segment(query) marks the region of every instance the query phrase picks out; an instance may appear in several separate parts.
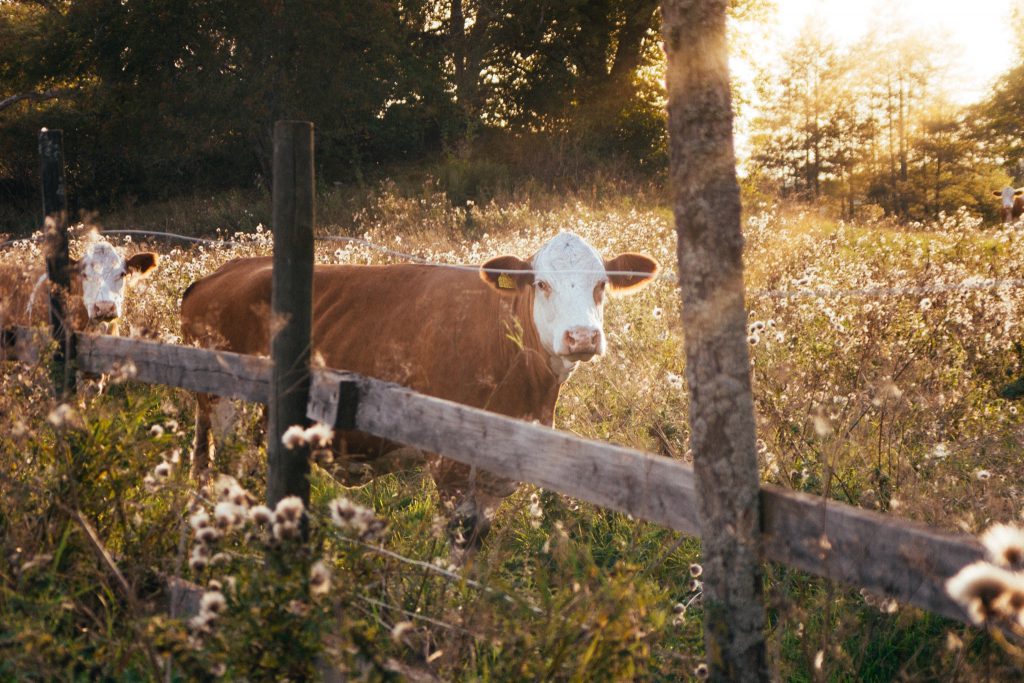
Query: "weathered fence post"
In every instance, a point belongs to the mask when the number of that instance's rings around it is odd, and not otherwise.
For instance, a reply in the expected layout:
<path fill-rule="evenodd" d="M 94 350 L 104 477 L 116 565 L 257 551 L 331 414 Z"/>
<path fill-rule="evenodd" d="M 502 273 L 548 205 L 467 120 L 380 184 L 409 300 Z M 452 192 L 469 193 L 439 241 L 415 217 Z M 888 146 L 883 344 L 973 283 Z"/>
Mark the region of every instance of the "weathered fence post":
<path fill-rule="evenodd" d="M 690 401 L 691 446 L 693 450 L 704 569 L 704 629 L 707 663 L 712 681 L 767 681 L 768 675 L 764 637 L 765 617 L 762 594 L 759 477 L 755 453 L 755 428 L 747 343 L 742 254 L 741 210 L 733 147 L 731 98 L 725 29 L 727 0 L 663 0 L 663 35 L 668 61 L 667 76 L 669 111 L 670 182 L 678 240 L 678 260 Z"/>
<path fill-rule="evenodd" d="M 307 425 L 306 411 L 310 385 L 314 207 L 313 127 L 311 122 L 279 121 L 275 125 L 273 147 L 273 264 L 271 314 L 271 356 L 273 364 L 268 405 L 268 473 L 267 496 L 270 507 L 286 496 L 298 496 L 307 504 L 309 499 L 309 449 L 304 446 L 288 449 L 282 444 L 282 436 L 291 425 Z"/>
<path fill-rule="evenodd" d="M 58 344 L 53 360 L 53 378 L 57 397 L 62 399 L 75 392 L 75 376 L 74 361 L 75 351 L 74 334 L 68 318 L 66 299 L 70 289 L 70 262 L 67 229 L 67 193 L 64 169 L 62 131 L 43 128 L 39 134 L 40 173 L 42 185 L 46 266 L 48 282 L 51 334 Z"/>

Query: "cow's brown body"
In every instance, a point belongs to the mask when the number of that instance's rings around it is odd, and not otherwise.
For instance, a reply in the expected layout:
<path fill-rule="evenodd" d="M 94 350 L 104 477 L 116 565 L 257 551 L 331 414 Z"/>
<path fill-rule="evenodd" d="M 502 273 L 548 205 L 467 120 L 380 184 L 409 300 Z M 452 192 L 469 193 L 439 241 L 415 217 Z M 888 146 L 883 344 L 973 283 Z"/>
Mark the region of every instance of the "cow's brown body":
<path fill-rule="evenodd" d="M 312 332 L 314 351 L 327 366 L 394 382 L 425 394 L 551 426 L 560 386 L 577 365 L 604 352 L 603 318 L 604 294 L 636 292 L 653 279 L 659 265 L 648 256 L 626 253 L 607 260 L 581 238 L 571 233 L 560 233 L 544 243 L 528 262 L 512 255 L 493 258 L 477 270 L 414 265 L 371 266 L 321 265 L 314 268 Z M 183 336 L 187 342 L 248 354 L 268 354 L 271 329 L 288 321 L 270 321 L 272 261 L 270 257 L 235 260 L 190 286 L 182 302 Z M 513 491 L 514 483 L 428 453 L 427 462 L 443 501 L 456 501 L 455 528 L 467 530 L 470 543 L 482 536 L 500 499 Z M 422 454 L 361 433 L 338 434 L 342 478 L 351 483 L 363 483 L 369 476 L 398 469 L 422 458 Z M 210 397 L 200 395 L 198 401 L 193 469 L 201 471 L 209 465 Z"/>
<path fill-rule="evenodd" d="M 31 326 L 44 324 L 48 320 L 49 302 L 49 293 L 48 282 L 45 278 L 45 270 L 41 267 L 27 269 L 13 266 L 2 266 L 0 270 L 0 327 L 15 325 Z M 70 302 L 71 313 L 76 327 L 81 327 L 88 319 L 80 294 L 76 297 L 73 292 Z"/>
<path fill-rule="evenodd" d="M 317 265 L 314 272 L 312 337 L 315 351 L 328 366 L 398 383 L 425 394 L 551 426 L 561 381 L 548 365 L 548 354 L 541 348 L 532 324 L 533 287 L 511 294 L 500 293 L 483 281 L 477 273 L 419 265 L 367 266 Z M 181 304 L 184 340 L 240 353 L 265 355 L 269 352 L 272 258 L 235 259 L 188 289 Z M 512 491 L 513 484 L 432 455 L 427 459 L 442 499 L 472 500 L 467 516 L 477 516 Z M 361 473 L 378 474 L 409 463 L 406 457 L 397 462 L 387 457 L 400 446 L 357 433 L 341 434 L 343 475 L 348 474 L 349 483 L 362 483 Z M 205 468 L 208 459 L 209 397 L 200 397 L 194 467 Z"/>

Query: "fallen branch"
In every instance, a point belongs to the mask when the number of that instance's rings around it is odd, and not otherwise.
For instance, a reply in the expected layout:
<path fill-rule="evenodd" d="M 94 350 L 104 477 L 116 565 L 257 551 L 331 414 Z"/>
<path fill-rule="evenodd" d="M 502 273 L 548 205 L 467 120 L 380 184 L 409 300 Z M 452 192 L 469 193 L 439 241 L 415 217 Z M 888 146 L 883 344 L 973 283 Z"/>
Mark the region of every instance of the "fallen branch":
<path fill-rule="evenodd" d="M 16 94 L 0 100 L 0 111 L 10 107 L 22 101 L 40 102 L 55 99 L 70 97 L 76 95 L 82 91 L 78 88 L 52 88 L 45 91 Z"/>

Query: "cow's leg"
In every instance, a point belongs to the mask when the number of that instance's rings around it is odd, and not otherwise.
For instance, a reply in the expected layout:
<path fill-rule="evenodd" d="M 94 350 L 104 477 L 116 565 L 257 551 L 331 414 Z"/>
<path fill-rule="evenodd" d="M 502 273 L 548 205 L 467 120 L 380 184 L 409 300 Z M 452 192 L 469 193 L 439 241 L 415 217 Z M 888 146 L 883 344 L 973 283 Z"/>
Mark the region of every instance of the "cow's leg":
<path fill-rule="evenodd" d="M 214 399 L 212 395 L 204 393 L 197 393 L 195 411 L 195 436 L 191 467 L 193 477 L 198 478 L 203 477 L 209 468 L 210 464 L 211 445 L 210 441 L 211 435 L 211 415 Z"/>
<path fill-rule="evenodd" d="M 432 456 L 428 461 L 430 472 L 437 486 L 440 499 L 444 504 L 452 506 L 453 510 L 448 526 L 449 541 L 458 552 L 470 553 L 478 549 L 489 532 L 493 518 L 501 501 L 515 490 L 515 482 L 479 469 L 438 456 Z"/>

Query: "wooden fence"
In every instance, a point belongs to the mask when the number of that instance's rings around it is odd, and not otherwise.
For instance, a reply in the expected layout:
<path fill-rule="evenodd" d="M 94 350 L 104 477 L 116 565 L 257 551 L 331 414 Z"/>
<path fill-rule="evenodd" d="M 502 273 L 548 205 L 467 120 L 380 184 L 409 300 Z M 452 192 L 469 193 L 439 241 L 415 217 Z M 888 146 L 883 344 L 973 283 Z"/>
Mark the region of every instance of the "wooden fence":
<path fill-rule="evenodd" d="M 700 535 L 692 467 L 668 458 L 595 441 L 417 393 L 395 384 L 344 372 L 313 369 L 306 417 L 345 429 L 356 429 L 446 456 L 516 480 L 534 484 L 688 534 Z M 983 557 L 982 547 L 973 537 L 940 533 L 925 526 L 819 497 L 765 485 L 761 491 L 765 558 L 956 619 L 967 621 L 965 612 L 944 593 L 944 581 L 965 565 Z M 125 373 L 125 359 L 133 361 L 132 379 L 265 404 L 270 396 L 271 359 L 140 340 L 80 333 L 76 335 L 78 369 L 92 373 Z M 9 358 L 33 360 L 33 344 L 8 349 Z M 21 327 L 8 336 L 25 340 L 31 332 Z"/>
<path fill-rule="evenodd" d="M 300 364 L 308 374 L 308 397 L 300 401 L 299 415 L 289 415 L 288 420 L 306 419 L 328 423 L 339 429 L 355 429 L 431 452 L 519 481 L 527 482 L 688 534 L 700 535 L 693 468 L 671 459 L 577 437 L 570 434 L 417 393 L 397 385 L 336 370 L 309 369 L 308 361 Z M 965 611 L 945 594 L 944 582 L 964 566 L 984 556 L 980 544 L 971 536 L 943 534 L 924 526 L 823 498 L 764 485 L 760 492 L 765 558 L 956 619 L 967 621 Z M 76 333 L 61 346 L 81 371 L 89 373 L 128 373 L 136 381 L 268 404 L 284 393 L 275 390 L 275 363 L 272 359 L 110 336 Z M 37 332 L 26 328 L 9 328 L 0 335 L 0 358 L 32 362 L 38 358 Z M 279 468 L 309 468 L 304 458 L 269 462 L 269 481 L 296 482 L 295 471 L 281 473 Z M 291 188 L 312 197 L 312 177 L 293 172 Z M 310 267 L 288 286 L 308 296 L 312 271 Z M 311 129 L 292 125 L 285 133 L 312 147 Z M 275 251 L 293 247 L 295 240 L 275 229 Z M 313 219 L 300 202 L 292 217 L 281 220 L 305 223 Z M 285 146 L 295 168 L 308 168 L 307 159 Z M 274 489 L 276 498 L 297 493 L 285 482 Z M 290 348 L 309 347 L 301 336 Z M 282 187 L 275 176 L 275 204 Z M 284 380 L 293 386 L 297 380 L 291 375 Z M 304 259 L 313 262 L 309 245 Z M 313 240 L 309 229 L 304 239 Z"/>

